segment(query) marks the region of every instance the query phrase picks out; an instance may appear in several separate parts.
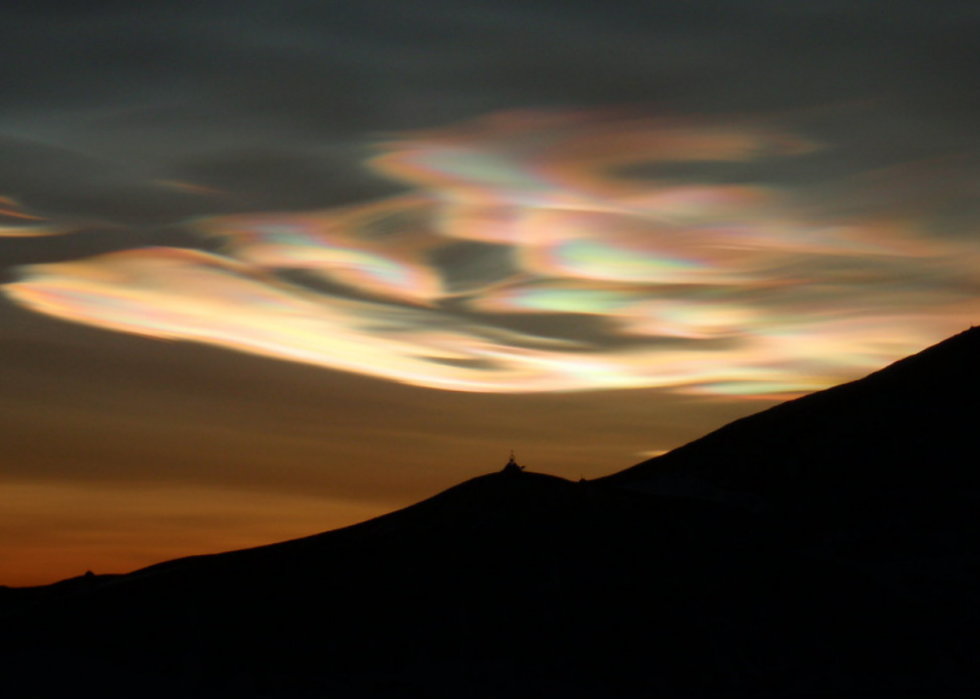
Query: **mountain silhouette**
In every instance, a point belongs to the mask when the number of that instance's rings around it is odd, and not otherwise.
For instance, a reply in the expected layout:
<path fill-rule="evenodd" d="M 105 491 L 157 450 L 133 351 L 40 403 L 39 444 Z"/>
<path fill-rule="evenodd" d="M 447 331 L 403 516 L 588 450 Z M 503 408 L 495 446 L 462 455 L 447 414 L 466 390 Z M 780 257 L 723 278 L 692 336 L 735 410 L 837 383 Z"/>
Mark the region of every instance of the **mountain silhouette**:
<path fill-rule="evenodd" d="M 685 492 L 736 500 L 755 500 L 800 506 L 876 495 L 906 488 L 977 488 L 980 474 L 972 465 L 976 451 L 976 411 L 980 394 L 980 329 L 971 329 L 859 380 L 794 400 L 735 422 L 685 446 L 603 479 L 609 483 L 669 492 Z"/>
<path fill-rule="evenodd" d="M 975 697 L 980 639 L 980 531 L 974 437 L 980 330 L 972 329 L 861 380 L 798 399 L 734 423 L 678 450 L 596 481 L 578 483 L 513 467 L 468 481 L 409 508 L 348 528 L 261 548 L 175 560 L 121 576 L 87 576 L 40 588 L 0 589 L 0 687 L 7 696 L 57 696 L 93 690 L 102 696 L 367 697 Z"/>

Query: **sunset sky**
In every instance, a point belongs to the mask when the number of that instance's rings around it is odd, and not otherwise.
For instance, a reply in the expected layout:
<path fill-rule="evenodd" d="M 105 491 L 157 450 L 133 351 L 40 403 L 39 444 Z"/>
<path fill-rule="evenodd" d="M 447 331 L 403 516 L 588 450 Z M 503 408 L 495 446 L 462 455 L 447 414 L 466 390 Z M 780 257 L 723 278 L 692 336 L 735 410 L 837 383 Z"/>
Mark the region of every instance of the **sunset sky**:
<path fill-rule="evenodd" d="M 374 517 L 504 464 L 511 448 L 529 468 L 577 479 L 615 472 L 776 402 L 858 377 L 980 322 L 980 51 L 980 7 L 954 0 L 695 1 L 634 3 L 423 0 L 211 2 L 35 2 L 0 12 L 0 585 L 40 584 L 83 573 L 125 572 L 163 559 L 280 541 Z"/>

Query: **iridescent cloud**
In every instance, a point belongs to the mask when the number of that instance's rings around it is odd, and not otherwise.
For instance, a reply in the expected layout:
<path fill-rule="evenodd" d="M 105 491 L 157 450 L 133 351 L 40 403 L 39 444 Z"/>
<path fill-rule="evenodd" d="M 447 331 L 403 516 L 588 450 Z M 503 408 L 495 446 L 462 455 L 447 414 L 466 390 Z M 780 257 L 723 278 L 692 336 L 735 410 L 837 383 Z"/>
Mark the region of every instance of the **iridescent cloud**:
<path fill-rule="evenodd" d="M 6 237 L 19 238 L 42 237 L 66 234 L 74 230 L 66 226 L 54 225 L 34 224 L 36 225 L 0 225 L 0 238 Z"/>
<path fill-rule="evenodd" d="M 433 388 L 489 393 L 655 387 L 713 395 L 756 397 L 810 391 L 860 374 L 971 324 L 980 314 L 975 275 L 980 253 L 975 243 L 944 241 L 915 221 L 892 219 L 878 207 L 823 214 L 826 190 L 715 182 L 709 177 L 668 177 L 672 165 L 765 163 L 808 156 L 820 147 L 812 141 L 747 122 L 732 125 L 634 118 L 623 114 L 519 112 L 443 129 L 406 134 L 382 143 L 370 167 L 415 189 L 404 195 L 320 212 L 250 214 L 202 219 L 194 229 L 223 242 L 221 254 L 161 248 L 137 249 L 75 261 L 22 268 L 20 280 L 3 288 L 9 298 L 42 313 L 145 336 L 195 341 Z"/>
<path fill-rule="evenodd" d="M 46 223 L 46 217 L 30 212 L 13 198 L 0 196 L 0 238 L 7 237 L 41 237 L 64 234 L 76 229 L 75 228 L 60 224 Z"/>
<path fill-rule="evenodd" d="M 410 302 L 425 303 L 442 296 L 441 276 L 427 260 L 426 254 L 435 247 L 438 238 L 427 230 L 433 203 L 425 199 L 405 197 L 400 199 L 316 214 L 277 214 L 230 217 L 200 222 L 200 230 L 225 240 L 227 254 L 258 268 L 303 270 L 363 292 Z"/>

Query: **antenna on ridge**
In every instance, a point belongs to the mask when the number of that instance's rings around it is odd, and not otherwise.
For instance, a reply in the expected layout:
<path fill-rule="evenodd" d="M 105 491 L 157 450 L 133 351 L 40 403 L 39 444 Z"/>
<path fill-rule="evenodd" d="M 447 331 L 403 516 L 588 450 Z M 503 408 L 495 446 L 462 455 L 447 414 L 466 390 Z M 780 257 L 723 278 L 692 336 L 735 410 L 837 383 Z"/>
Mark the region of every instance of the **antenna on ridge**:
<path fill-rule="evenodd" d="M 521 473 L 525 467 L 517 463 L 513 448 L 510 451 L 510 456 L 509 460 L 505 466 L 503 470 L 504 473 Z"/>

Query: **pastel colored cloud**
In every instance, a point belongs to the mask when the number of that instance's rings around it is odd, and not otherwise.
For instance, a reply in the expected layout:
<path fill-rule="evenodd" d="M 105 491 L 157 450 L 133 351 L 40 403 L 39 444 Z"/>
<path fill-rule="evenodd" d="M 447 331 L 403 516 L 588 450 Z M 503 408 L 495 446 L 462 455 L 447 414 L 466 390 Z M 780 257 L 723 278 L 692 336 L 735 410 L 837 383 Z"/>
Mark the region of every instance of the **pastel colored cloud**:
<path fill-rule="evenodd" d="M 77 230 L 77 227 L 47 222 L 47 218 L 29 211 L 16 200 L 10 197 L 0 196 L 0 238 L 19 238 L 44 237 L 64 234 Z"/>
<path fill-rule="evenodd" d="M 137 249 L 63 263 L 24 267 L 4 291 L 9 298 L 41 313 L 144 336 L 195 341 L 433 388 L 485 392 L 531 392 L 653 387 L 712 395 L 765 396 L 813 390 L 855 376 L 967 326 L 980 315 L 980 297 L 972 276 L 980 261 L 977 246 L 928 234 L 908 221 L 891 219 L 879 209 L 820 215 L 823 192 L 672 178 L 664 166 L 680 163 L 755 163 L 806 157 L 819 147 L 808 140 L 746 123 L 730 125 L 634 118 L 615 114 L 522 112 L 495 116 L 450 128 L 407 134 L 382 143 L 369 166 L 414 188 L 407 194 L 319 212 L 250 214 L 204 219 L 193 224 L 199 232 L 223 241 L 221 254 L 162 248 Z M 582 318 L 582 332 L 551 330 L 553 318 Z M 461 284 L 459 270 L 480 270 Z"/>

